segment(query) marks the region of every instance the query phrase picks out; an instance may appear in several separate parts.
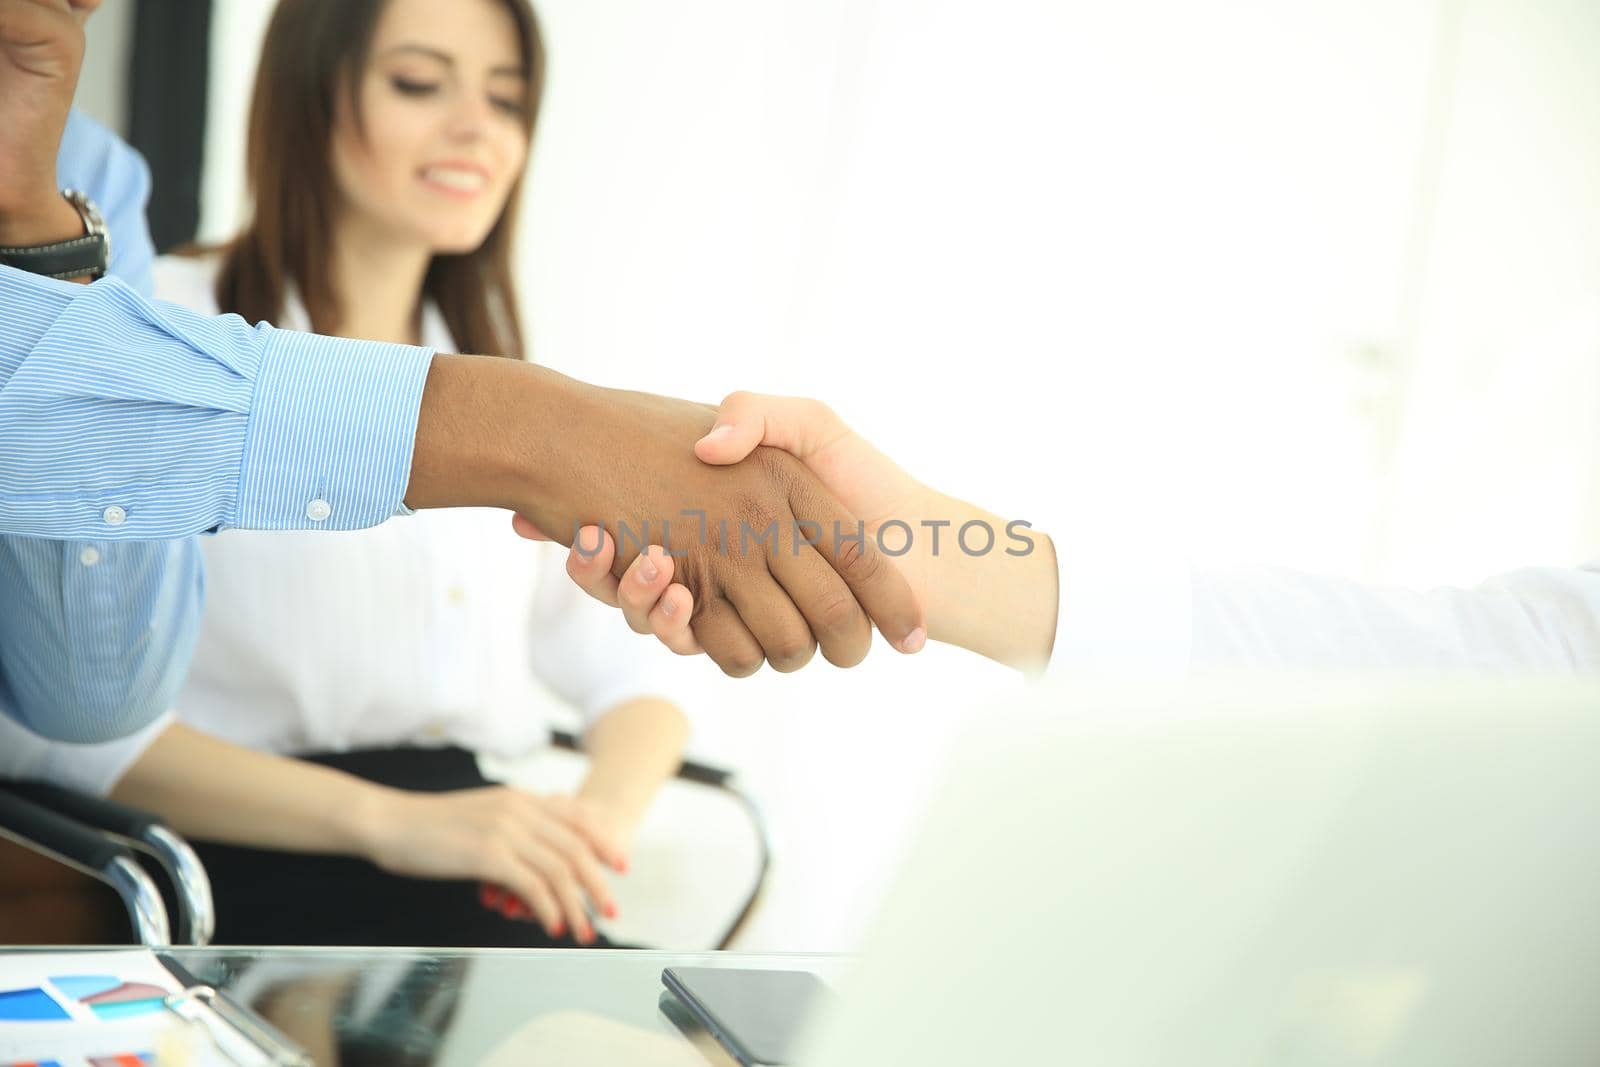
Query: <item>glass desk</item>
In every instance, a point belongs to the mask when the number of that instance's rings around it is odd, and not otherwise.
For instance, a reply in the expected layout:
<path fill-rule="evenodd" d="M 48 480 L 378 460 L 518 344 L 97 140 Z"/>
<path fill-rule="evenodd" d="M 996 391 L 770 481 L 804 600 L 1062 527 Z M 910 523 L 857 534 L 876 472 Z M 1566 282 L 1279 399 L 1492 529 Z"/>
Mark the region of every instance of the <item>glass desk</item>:
<path fill-rule="evenodd" d="M 839 956 L 582 950 L 225 948 L 163 950 L 205 983 L 211 984 L 261 1015 L 310 1052 L 318 1067 L 434 1067 L 633 1064 L 690 1067 L 735 1065 L 735 1061 L 678 1009 L 660 982 L 662 968 L 676 965 L 808 970 L 834 985 L 849 967 L 849 958 Z"/>

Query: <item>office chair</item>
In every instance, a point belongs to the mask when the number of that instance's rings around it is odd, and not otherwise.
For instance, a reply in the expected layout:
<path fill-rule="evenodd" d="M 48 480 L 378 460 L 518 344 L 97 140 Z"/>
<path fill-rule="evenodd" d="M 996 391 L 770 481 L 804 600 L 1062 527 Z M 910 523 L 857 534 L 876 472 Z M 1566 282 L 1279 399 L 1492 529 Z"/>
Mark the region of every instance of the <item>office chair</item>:
<path fill-rule="evenodd" d="M 163 898 L 147 867 L 154 866 L 172 888 L 180 916 L 177 943 L 207 945 L 214 929 L 214 908 L 205 869 L 186 842 L 150 814 L 105 799 L 42 783 L 0 783 L 0 943 L 112 943 L 126 936 L 126 926 L 119 922 L 112 902 L 119 900 L 137 941 L 151 945 L 175 943 Z M 695 935 L 696 944 L 678 943 L 672 947 L 730 947 L 756 910 L 769 880 L 772 850 L 764 819 L 756 802 L 736 785 L 733 772 L 687 760 L 677 773 L 677 780 L 697 791 L 710 792 L 741 813 L 754 849 L 753 874 L 731 909 L 731 918 Z M 621 940 L 656 944 L 663 939 L 648 922 L 641 927 L 621 931 Z M 555 730 L 551 747 L 571 754 L 582 750 L 576 734 Z"/>
<path fill-rule="evenodd" d="M 0 837 L 14 843 L 0 868 L 0 900 L 43 896 L 45 906 L 25 907 L 15 903 L 0 907 L 0 942 L 41 943 L 112 940 L 117 925 L 107 912 L 107 896 L 72 872 L 109 887 L 122 904 L 134 938 L 146 946 L 175 944 L 166 904 L 147 866 L 154 866 L 171 886 L 180 915 L 177 943 L 203 945 L 209 942 L 215 924 L 210 884 L 202 864 L 187 843 L 152 815 L 114 802 L 58 786 L 29 782 L 0 782 Z"/>

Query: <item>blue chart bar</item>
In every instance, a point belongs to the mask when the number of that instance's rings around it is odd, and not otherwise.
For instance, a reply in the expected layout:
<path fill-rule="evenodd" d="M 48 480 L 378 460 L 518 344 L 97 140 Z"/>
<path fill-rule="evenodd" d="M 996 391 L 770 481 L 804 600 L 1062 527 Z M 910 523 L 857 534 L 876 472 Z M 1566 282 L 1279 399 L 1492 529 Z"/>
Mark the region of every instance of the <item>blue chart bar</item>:
<path fill-rule="evenodd" d="M 70 1015 L 54 999 L 41 989 L 31 988 L 0 992 L 0 1021 L 56 1021 L 70 1019 Z"/>

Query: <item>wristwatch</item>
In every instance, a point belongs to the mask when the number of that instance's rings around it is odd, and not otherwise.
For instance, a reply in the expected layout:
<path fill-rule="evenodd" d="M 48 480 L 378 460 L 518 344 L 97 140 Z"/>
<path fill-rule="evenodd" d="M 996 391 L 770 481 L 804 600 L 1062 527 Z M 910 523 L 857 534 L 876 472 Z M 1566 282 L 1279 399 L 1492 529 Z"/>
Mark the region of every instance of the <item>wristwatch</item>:
<path fill-rule="evenodd" d="M 90 198 L 78 190 L 64 189 L 61 194 L 77 211 L 84 224 L 84 235 L 53 243 L 31 246 L 0 246 L 0 264 L 37 274 L 59 279 L 89 278 L 98 279 L 106 273 L 111 253 L 111 239 L 99 210 Z"/>

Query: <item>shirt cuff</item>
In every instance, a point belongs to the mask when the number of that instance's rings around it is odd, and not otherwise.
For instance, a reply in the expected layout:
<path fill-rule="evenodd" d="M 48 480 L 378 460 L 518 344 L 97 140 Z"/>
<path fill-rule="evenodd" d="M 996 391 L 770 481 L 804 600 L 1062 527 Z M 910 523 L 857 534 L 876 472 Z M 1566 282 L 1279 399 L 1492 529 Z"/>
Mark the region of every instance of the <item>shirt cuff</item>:
<path fill-rule="evenodd" d="M 1192 641 L 1192 579 L 1188 562 L 1157 545 L 1141 546 L 1109 533 L 1054 537 L 1059 579 L 1058 622 L 1048 677 L 1095 675 L 1142 679 L 1171 679 L 1188 673 Z"/>
<path fill-rule="evenodd" d="M 433 352 L 430 348 L 331 338 L 275 329 L 266 336 L 244 448 L 235 526 L 268 530 L 321 529 L 351 530 L 373 526 L 403 512 L 422 394 Z"/>

